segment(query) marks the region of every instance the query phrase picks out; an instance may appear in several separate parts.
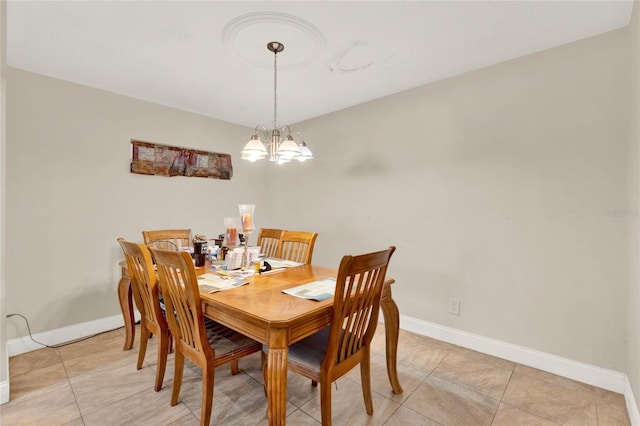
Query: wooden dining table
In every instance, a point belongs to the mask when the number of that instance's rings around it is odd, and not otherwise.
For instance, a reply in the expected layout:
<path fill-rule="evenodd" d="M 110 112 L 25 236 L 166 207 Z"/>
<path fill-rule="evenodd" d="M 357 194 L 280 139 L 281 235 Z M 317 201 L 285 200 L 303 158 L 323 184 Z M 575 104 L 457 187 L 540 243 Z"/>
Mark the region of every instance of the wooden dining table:
<path fill-rule="evenodd" d="M 214 293 L 200 293 L 204 315 L 254 339 L 269 347 L 266 371 L 266 385 L 268 404 L 267 412 L 270 425 L 286 425 L 287 375 L 288 346 L 322 329 L 331 323 L 333 298 L 322 301 L 308 300 L 283 293 L 282 290 L 294 287 L 325 278 L 336 277 L 338 269 L 313 265 L 304 265 L 271 273 L 251 276 L 247 280 L 248 284 L 228 290 Z M 387 277 L 383 289 L 381 307 L 384 317 L 387 371 L 393 393 L 399 394 L 403 391 L 398 379 L 396 366 L 399 329 L 399 311 L 391 293 L 392 279 Z M 121 307 L 125 321 L 125 350 L 132 347 L 135 330 L 130 282 L 124 264 L 123 275 L 118 288 Z M 195 268 L 198 275 L 209 272 L 209 267 Z"/>

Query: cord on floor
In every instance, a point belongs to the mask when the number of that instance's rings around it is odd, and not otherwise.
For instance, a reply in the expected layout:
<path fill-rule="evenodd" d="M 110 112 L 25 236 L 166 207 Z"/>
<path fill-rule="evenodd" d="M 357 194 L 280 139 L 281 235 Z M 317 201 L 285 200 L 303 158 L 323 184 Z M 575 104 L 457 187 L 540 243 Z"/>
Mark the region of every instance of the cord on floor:
<path fill-rule="evenodd" d="M 14 313 L 10 314 L 6 314 L 6 318 L 10 318 L 14 316 L 18 316 L 24 319 L 27 327 L 30 339 L 34 342 L 45 347 L 50 348 L 59 348 L 93 338 L 94 337 L 117 330 L 124 327 L 119 327 L 114 329 L 108 330 L 88 336 L 70 341 L 55 345 L 49 345 L 39 342 L 33 338 L 29 324 L 28 319 L 23 315 L 19 313 Z"/>

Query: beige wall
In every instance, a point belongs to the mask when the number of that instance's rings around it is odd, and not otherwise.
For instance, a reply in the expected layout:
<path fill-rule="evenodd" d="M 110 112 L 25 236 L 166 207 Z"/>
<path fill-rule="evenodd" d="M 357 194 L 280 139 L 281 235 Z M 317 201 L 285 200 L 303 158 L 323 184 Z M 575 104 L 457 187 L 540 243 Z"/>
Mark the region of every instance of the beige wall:
<path fill-rule="evenodd" d="M 335 265 L 341 255 L 397 245 L 389 273 L 398 281 L 394 291 L 402 314 L 618 371 L 626 370 L 628 250 L 627 225 L 638 217 L 616 217 L 629 208 L 626 178 L 629 152 L 630 88 L 629 31 L 621 30 L 439 82 L 302 123 L 307 140 L 317 157 L 310 165 L 300 192 L 271 191 L 273 225 L 315 229 L 319 234 L 314 260 Z M 274 189 L 293 181 L 299 172 L 288 170 L 273 176 Z M 460 317 L 447 313 L 448 297 L 460 298 Z M 287 207 L 294 201 L 304 210 L 292 211 Z"/>
<path fill-rule="evenodd" d="M 120 256 L 115 237 L 139 238 L 140 229 L 188 225 L 198 232 L 218 234 L 224 216 L 235 214 L 237 202 L 255 201 L 258 225 L 319 231 L 314 259 L 319 263 L 337 265 L 342 255 L 397 245 L 390 273 L 398 280 L 394 292 L 402 314 L 626 373 L 627 363 L 628 296 L 637 291 L 637 282 L 629 287 L 630 244 L 628 231 L 639 217 L 627 214 L 632 180 L 629 174 L 632 109 L 629 88 L 632 80 L 629 30 L 621 30 L 522 58 L 301 123 L 316 160 L 279 169 L 240 163 L 238 152 L 249 133 L 249 129 L 13 69 L 9 69 L 7 156 L 7 309 L 29 316 L 34 333 L 118 314 L 115 286 Z M 230 182 L 188 178 L 160 178 L 129 174 L 130 138 L 229 152 L 234 155 L 236 176 Z M 8 338 L 26 335 L 25 327 L 13 318 L 8 321 Z M 461 316 L 447 314 L 448 297 L 461 299 Z"/>
<path fill-rule="evenodd" d="M 5 326 L 6 322 L 5 285 L 5 220 L 6 216 L 5 205 L 5 192 L 6 149 L 6 74 L 7 70 L 6 63 L 6 36 L 7 32 L 6 17 L 7 2 L 1 2 L 0 5 L 0 390 L 3 389 L 2 384 L 7 382 L 7 393 L 0 392 L 0 403 L 4 403 L 8 398 L 8 369 Z"/>
<path fill-rule="evenodd" d="M 628 321 L 628 364 L 627 373 L 638 405 L 640 401 L 640 254 L 640 229 L 638 225 L 639 189 L 638 156 L 640 152 L 640 79 L 636 77 L 631 82 L 632 107 L 630 120 L 632 124 L 630 141 L 631 147 L 628 159 L 628 190 L 629 204 L 635 212 L 635 220 L 628 220 L 629 252 L 628 256 L 629 268 Z M 629 33 L 632 41 L 630 56 L 632 63 L 632 75 L 640 76 L 640 3 L 636 1 L 634 5 L 631 27 Z"/>
<path fill-rule="evenodd" d="M 255 201 L 257 222 L 266 221 L 265 198 L 262 194 L 263 168 L 254 168 L 239 162 L 237 152 L 250 135 L 251 129 L 15 69 L 9 68 L 7 100 L 8 104 L 7 165 L 7 251 L 6 298 L 8 311 L 21 313 L 29 318 L 32 331 L 36 333 L 119 314 L 116 289 L 119 273 L 117 262 L 123 258 L 116 237 L 141 240 L 141 229 L 191 227 L 193 232 L 214 236 L 223 231 L 223 217 L 237 214 L 237 203 Z M 235 175 L 230 181 L 180 177 L 169 178 L 130 174 L 131 138 L 233 154 Z M 18 316 L 7 320 L 8 339 L 28 335 L 24 323 Z"/>

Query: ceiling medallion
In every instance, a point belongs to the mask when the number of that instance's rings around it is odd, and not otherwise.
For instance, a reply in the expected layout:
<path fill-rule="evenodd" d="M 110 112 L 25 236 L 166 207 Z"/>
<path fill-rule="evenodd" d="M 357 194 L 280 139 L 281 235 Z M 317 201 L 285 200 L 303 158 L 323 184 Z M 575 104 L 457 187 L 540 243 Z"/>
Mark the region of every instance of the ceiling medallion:
<path fill-rule="evenodd" d="M 293 15 L 277 12 L 256 12 L 239 16 L 230 21 L 225 27 L 222 34 L 223 41 L 226 48 L 236 59 L 244 63 L 269 69 L 273 65 L 262 53 L 266 42 L 273 40 L 278 40 L 285 45 L 290 53 L 278 66 L 282 69 L 292 69 L 299 68 L 316 59 L 326 49 L 326 41 L 320 30 L 308 21 Z"/>

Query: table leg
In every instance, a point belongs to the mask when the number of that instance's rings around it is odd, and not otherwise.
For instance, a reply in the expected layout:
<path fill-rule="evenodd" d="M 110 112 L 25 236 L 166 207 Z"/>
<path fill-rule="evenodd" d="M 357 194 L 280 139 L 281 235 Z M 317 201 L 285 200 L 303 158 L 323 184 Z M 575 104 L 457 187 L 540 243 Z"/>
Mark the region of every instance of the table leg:
<path fill-rule="evenodd" d="M 395 282 L 392 278 L 384 283 L 383 294 L 381 300 L 381 308 L 383 313 L 385 326 L 386 348 L 386 359 L 388 376 L 394 393 L 399 394 L 403 392 L 402 388 L 399 381 L 397 371 L 397 352 L 399 333 L 399 310 L 391 295 L 391 285 Z"/>
<path fill-rule="evenodd" d="M 120 305 L 124 321 L 125 335 L 125 342 L 122 350 L 130 350 L 133 346 L 135 335 L 135 325 L 132 300 L 132 290 L 127 267 L 123 265 L 121 278 L 118 284 L 118 293 Z"/>
<path fill-rule="evenodd" d="M 266 381 L 268 405 L 267 413 L 270 426 L 279 425 L 286 425 L 287 366 L 288 358 L 288 346 L 286 340 L 286 330 L 270 330 L 269 347 L 267 362 Z"/>

